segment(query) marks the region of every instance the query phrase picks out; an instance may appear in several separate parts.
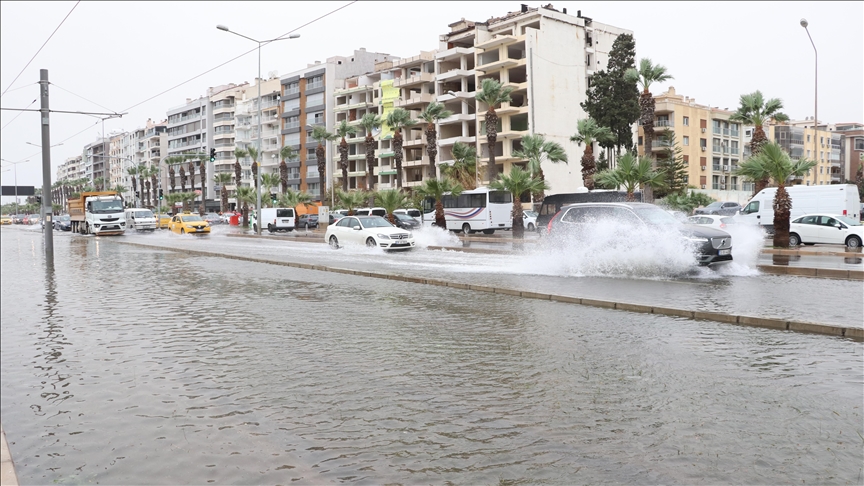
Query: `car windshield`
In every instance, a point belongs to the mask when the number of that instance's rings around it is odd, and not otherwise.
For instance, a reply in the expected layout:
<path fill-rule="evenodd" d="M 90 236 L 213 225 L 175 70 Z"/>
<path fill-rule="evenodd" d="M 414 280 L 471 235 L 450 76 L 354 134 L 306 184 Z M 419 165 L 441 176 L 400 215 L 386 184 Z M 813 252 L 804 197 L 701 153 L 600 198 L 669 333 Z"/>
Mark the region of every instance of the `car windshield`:
<path fill-rule="evenodd" d="M 414 219 L 406 214 L 397 213 L 393 215 L 395 216 L 395 218 L 401 221 L 414 221 Z"/>
<path fill-rule="evenodd" d="M 203 221 L 201 217 L 197 215 L 187 215 L 182 217 L 182 221 L 185 222 L 198 222 Z"/>
<path fill-rule="evenodd" d="M 706 205 L 706 209 L 710 208 L 711 209 L 717 209 L 721 208 L 723 203 L 721 202 L 713 202 L 707 206 Z"/>
<path fill-rule="evenodd" d="M 535 218 L 539 215 L 538 214 L 536 211 L 528 210 L 522 212 L 524 213 L 523 214 L 531 218 Z"/>
<path fill-rule="evenodd" d="M 139 211 L 135 211 L 134 213 L 134 217 L 137 218 L 147 218 L 154 217 L 154 214 L 149 210 L 141 210 Z"/>
<path fill-rule="evenodd" d="M 838 216 L 832 216 L 836 219 L 837 219 L 850 226 L 862 226 L 860 222 L 846 216 L 842 216 L 836 215 Z"/>
<path fill-rule="evenodd" d="M 641 220 L 648 224 L 657 225 L 676 225 L 680 224 L 676 218 L 667 212 L 659 208 L 652 206 L 637 206 L 632 208 L 635 213 L 639 216 Z"/>
<path fill-rule="evenodd" d="M 378 216 L 368 216 L 366 217 L 360 217 L 358 218 L 361 224 L 364 228 L 389 227 L 394 226 L 382 217 Z"/>
<path fill-rule="evenodd" d="M 219 219 L 220 217 L 218 214 L 214 213 L 209 213 L 205 215 L 205 218 L 210 219 Z"/>
<path fill-rule="evenodd" d="M 70 221 L 70 216 L 68 215 L 60 215 L 55 218 L 56 220 L 64 222 L 66 221 Z"/>
<path fill-rule="evenodd" d="M 736 224 L 736 220 L 734 218 L 730 217 L 726 217 L 720 219 L 721 222 L 728 225 L 729 224 Z"/>

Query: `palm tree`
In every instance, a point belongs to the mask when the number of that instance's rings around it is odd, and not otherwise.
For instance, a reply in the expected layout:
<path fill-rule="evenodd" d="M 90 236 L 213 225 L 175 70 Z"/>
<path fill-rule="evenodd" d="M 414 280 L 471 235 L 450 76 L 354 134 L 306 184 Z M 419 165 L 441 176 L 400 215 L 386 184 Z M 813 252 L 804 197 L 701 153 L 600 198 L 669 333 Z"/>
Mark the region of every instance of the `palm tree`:
<path fill-rule="evenodd" d="M 224 213 L 228 211 L 228 194 L 227 185 L 231 183 L 232 179 L 231 174 L 224 172 L 214 174 L 214 182 L 220 186 L 220 197 L 221 201 L 220 210 Z"/>
<path fill-rule="evenodd" d="M 271 188 L 278 186 L 280 182 L 280 177 L 276 174 L 271 174 L 263 173 L 261 176 L 262 184 L 264 191 L 264 195 L 266 195 L 266 199 L 265 203 L 270 205 L 270 207 L 273 207 L 273 196 L 271 192 Z"/>
<path fill-rule="evenodd" d="M 758 90 L 750 94 L 740 95 L 740 105 L 736 112 L 730 117 L 730 121 L 734 121 L 754 126 L 753 136 L 750 143 L 751 155 L 754 156 L 758 155 L 761 149 L 768 141 L 763 126 L 772 120 L 781 121 L 788 121 L 788 116 L 780 112 L 783 108 L 783 103 L 779 98 L 773 98 L 765 101 L 762 92 Z M 755 179 L 754 195 L 764 189 L 769 184 L 769 179 L 765 178 Z"/>
<path fill-rule="evenodd" d="M 168 166 L 168 174 L 169 178 L 170 192 L 174 192 L 176 187 L 176 177 L 175 166 L 181 159 L 175 156 L 170 157 L 164 160 Z"/>
<path fill-rule="evenodd" d="M 626 201 L 635 201 L 634 194 L 641 184 L 644 193 L 644 187 L 663 187 L 665 175 L 662 171 L 658 172 L 652 169 L 649 158 L 639 157 L 629 152 L 618 159 L 618 166 L 614 169 L 608 169 L 594 175 L 595 182 L 602 187 L 609 189 L 616 189 L 623 186 L 627 194 Z"/>
<path fill-rule="evenodd" d="M 94 185 L 98 191 L 103 191 L 106 180 L 106 178 L 102 177 L 98 177 L 94 179 Z"/>
<path fill-rule="evenodd" d="M 260 191 L 260 186 L 258 178 L 259 165 L 258 160 L 260 154 L 257 148 L 253 146 L 248 146 L 247 151 L 249 156 L 252 160 L 251 169 L 255 189 Z M 256 202 L 257 205 L 257 199 Z"/>
<path fill-rule="evenodd" d="M 236 190 L 236 197 L 238 208 L 242 204 L 242 208 L 243 228 L 249 228 L 249 204 L 257 204 L 257 196 L 255 190 L 250 187 L 244 187 L 238 186 Z"/>
<path fill-rule="evenodd" d="M 526 159 L 528 172 L 533 177 L 545 182 L 545 177 L 542 167 L 542 162 L 546 161 L 551 163 L 568 162 L 567 154 L 562 146 L 556 142 L 545 140 L 545 136 L 537 134 L 538 135 L 526 135 L 522 137 L 521 148 L 513 153 L 515 157 Z M 543 201 L 546 184 L 540 186 L 540 191 L 534 194 L 534 199 L 538 201 Z"/>
<path fill-rule="evenodd" d="M 353 215 L 355 208 L 361 207 L 366 204 L 368 196 L 365 192 L 360 190 L 354 191 L 345 191 L 337 190 L 336 197 L 339 202 L 339 204 L 348 210 L 348 215 Z"/>
<path fill-rule="evenodd" d="M 181 202 L 182 198 L 181 197 L 183 193 L 181 192 L 173 192 L 175 193 L 170 193 L 165 197 L 166 203 L 172 210 L 172 214 L 176 207 L 176 203 Z"/>
<path fill-rule="evenodd" d="M 489 161 L 487 165 L 487 179 L 491 182 L 497 179 L 498 174 L 495 159 L 495 144 L 497 140 L 497 134 L 499 118 L 494 108 L 502 103 L 511 101 L 510 93 L 513 91 L 513 87 L 505 87 L 499 82 L 493 79 L 488 78 L 483 80 L 480 91 L 475 96 L 476 100 L 486 104 L 488 107 L 485 117 L 487 145 L 489 154 Z"/>
<path fill-rule="evenodd" d="M 435 199 L 435 220 L 433 225 L 446 230 L 446 221 L 444 213 L 442 200 L 445 193 L 449 193 L 455 197 L 462 193 L 463 189 L 461 185 L 453 182 L 448 179 L 429 178 L 424 181 L 422 185 L 417 188 L 417 192 L 426 197 L 430 197 Z"/>
<path fill-rule="evenodd" d="M 326 130 L 324 126 L 317 125 L 313 129 L 311 137 L 319 143 L 315 151 L 317 160 L 319 176 L 319 193 L 320 199 L 323 203 L 326 189 L 326 149 L 324 145 L 325 142 L 334 140 L 336 136 Z"/>
<path fill-rule="evenodd" d="M 160 173 L 157 160 L 157 165 L 151 166 L 148 171 L 148 176 L 150 177 L 151 189 L 151 196 L 152 206 L 156 206 L 159 204 L 157 199 L 158 193 L 158 182 L 157 177 Z"/>
<path fill-rule="evenodd" d="M 510 175 L 501 174 L 498 179 L 492 182 L 489 187 L 492 189 L 510 192 L 513 198 L 512 223 L 512 233 L 514 238 L 520 239 L 524 238 L 524 223 L 523 210 L 521 200 L 521 195 L 527 193 L 536 193 L 544 191 L 549 188 L 548 182 L 538 178 L 534 178 L 529 171 L 526 171 L 520 167 L 515 165 L 511 167 Z"/>
<path fill-rule="evenodd" d="M 127 168 L 127 172 L 131 177 L 133 192 L 135 195 L 135 203 L 136 207 L 139 203 L 137 193 L 138 192 L 137 185 L 136 176 L 138 172 L 138 168 L 134 166 Z"/>
<path fill-rule="evenodd" d="M 389 222 L 395 225 L 395 216 L 393 215 L 393 211 L 405 205 L 407 199 L 405 194 L 399 189 L 392 189 L 390 190 L 381 190 L 374 193 L 374 198 L 378 205 L 379 206 L 385 209 Z"/>
<path fill-rule="evenodd" d="M 186 192 L 186 188 L 187 178 L 185 168 L 181 162 L 179 171 L 181 187 L 181 193 Z"/>
<path fill-rule="evenodd" d="M 614 143 L 617 139 L 616 135 L 607 127 L 599 126 L 596 121 L 591 118 L 583 119 L 577 121 L 577 133 L 570 137 L 570 140 L 577 143 L 578 145 L 585 144 L 585 149 L 581 160 L 583 180 L 585 187 L 590 190 L 594 190 L 594 181 L 593 176 L 596 171 L 596 165 L 595 158 L 593 153 L 594 143 Z"/>
<path fill-rule="evenodd" d="M 287 192 L 288 188 L 288 168 L 286 163 L 286 159 L 290 160 L 296 157 L 297 153 L 291 146 L 285 146 L 280 149 L 279 155 L 281 160 L 279 168 L 281 191 L 283 194 Z"/>
<path fill-rule="evenodd" d="M 121 199 L 123 199 L 123 194 L 128 191 L 127 187 L 121 184 L 118 184 L 111 189 L 116 192 L 120 195 Z"/>
<path fill-rule="evenodd" d="M 361 118 L 359 123 L 364 129 L 366 133 L 365 139 L 366 161 L 366 186 L 369 191 L 374 191 L 374 176 L 375 154 L 375 141 L 372 134 L 374 130 L 380 128 L 382 124 L 382 120 L 380 116 L 373 113 L 366 113 Z"/>
<path fill-rule="evenodd" d="M 347 120 L 342 120 L 335 130 L 336 138 L 341 138 L 338 149 L 340 156 L 340 167 L 342 174 L 342 191 L 348 191 L 348 155 L 349 147 L 345 136 L 356 134 L 356 129 L 354 125 L 349 125 Z"/>
<path fill-rule="evenodd" d="M 456 142 L 452 148 L 453 164 L 442 166 L 442 174 L 450 179 L 455 183 L 462 185 L 464 189 L 469 190 L 476 188 L 476 149 L 473 145 L 469 145 L 461 142 Z"/>
<path fill-rule="evenodd" d="M 234 170 L 235 174 L 235 188 L 241 187 L 242 183 L 242 168 L 239 159 L 244 158 L 249 154 L 244 149 L 236 148 L 234 152 L 235 158 Z M 240 206 L 240 200 L 235 198 L 235 210 L 238 210 Z"/>
<path fill-rule="evenodd" d="M 423 109 L 419 115 L 419 119 L 426 122 L 426 127 L 424 131 L 427 142 L 426 148 L 430 163 L 430 177 L 436 177 L 437 173 L 436 168 L 436 160 L 438 151 L 437 144 L 437 136 L 436 123 L 453 115 L 452 111 L 445 109 L 443 104 L 436 102 L 432 102 Z"/>
<path fill-rule="evenodd" d="M 787 153 L 775 142 L 770 142 L 762 145 L 758 154 L 752 156 L 740 165 L 737 174 L 755 180 L 772 179 L 778 186 L 773 202 L 774 218 L 773 223 L 774 227 L 773 246 L 778 247 L 789 247 L 790 212 L 792 204 L 792 200 L 785 188 L 786 181 L 792 176 L 802 176 L 818 163 L 814 161 L 803 159 L 796 161 L 792 161 Z"/>
<path fill-rule="evenodd" d="M 394 130 L 393 141 L 393 146 L 396 169 L 397 188 L 402 188 L 402 183 L 403 139 L 402 131 L 416 124 L 416 121 L 411 118 L 410 112 L 402 108 L 395 108 L 393 111 L 389 112 L 386 118 L 386 124 Z"/>
<path fill-rule="evenodd" d="M 304 191 L 295 191 L 290 188 L 286 191 L 279 195 L 277 203 L 278 203 L 280 207 L 287 208 L 295 208 L 295 226 L 299 219 L 299 214 L 296 210 L 297 207 L 302 205 L 308 208 L 316 206 L 312 202 L 312 196 Z"/>
<path fill-rule="evenodd" d="M 656 170 L 656 160 L 652 154 L 652 147 L 654 135 L 655 102 L 650 90 L 651 84 L 666 81 L 674 78 L 666 72 L 666 68 L 661 65 L 654 65 L 650 59 L 644 57 L 640 62 L 639 69 L 629 68 L 625 73 L 625 79 L 629 82 L 636 82 L 643 88 L 640 97 L 640 121 L 643 127 L 643 146 L 644 156 L 650 158 L 652 168 Z M 653 201 L 653 194 L 651 186 L 647 186 L 643 194 L 648 203 Z"/>

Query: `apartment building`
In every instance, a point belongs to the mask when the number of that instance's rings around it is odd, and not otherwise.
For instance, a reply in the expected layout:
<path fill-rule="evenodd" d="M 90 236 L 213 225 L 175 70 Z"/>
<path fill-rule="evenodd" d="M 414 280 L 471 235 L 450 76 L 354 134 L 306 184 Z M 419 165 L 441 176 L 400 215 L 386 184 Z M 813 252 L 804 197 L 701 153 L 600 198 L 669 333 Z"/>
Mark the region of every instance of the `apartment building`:
<path fill-rule="evenodd" d="M 475 63 L 475 22 L 462 20 L 449 24 L 450 32 L 439 37 L 439 48 L 436 53 L 435 82 L 436 101 L 443 104 L 445 108 L 453 113 L 451 117 L 441 120 L 438 126 L 439 166 L 453 164 L 452 147 L 458 142 L 477 147 L 477 130 L 479 122 L 474 98 L 477 90 Z"/>
<path fill-rule="evenodd" d="M 864 168 L 864 124 L 860 123 L 836 123 L 838 124 L 828 125 L 827 130 L 842 134 L 841 143 L 841 152 L 842 156 L 841 165 L 841 173 L 844 180 L 856 181 L 857 174 L 858 170 Z"/>
<path fill-rule="evenodd" d="M 480 177 L 486 179 L 483 167 L 488 161 L 490 150 L 494 150 L 498 172 L 507 172 L 513 164 L 524 166 L 525 162 L 513 154 L 521 148 L 521 138 L 528 134 L 543 134 L 546 139 L 561 144 L 567 153 L 570 164 L 543 163 L 543 169 L 550 186 L 549 194 L 572 192 L 583 185 L 579 162 L 584 149 L 569 141 L 569 137 L 574 133 L 576 120 L 588 116 L 581 107 L 590 78 L 596 71 L 605 69 L 613 42 L 620 35 L 633 32 L 601 23 L 577 13 L 576 17 L 555 9 L 550 5 L 537 8 L 522 5 L 522 10 L 474 24 L 475 84 L 477 90 L 485 79 L 493 79 L 514 89 L 511 95 L 512 101 L 495 110 L 499 116 L 498 137 L 493 148 L 486 143 L 485 114 L 488 108 L 485 104 L 477 102 L 475 110 L 481 120 L 475 131 L 479 136 Z"/>
<path fill-rule="evenodd" d="M 687 183 L 702 190 L 715 199 L 744 202 L 752 195 L 753 183 L 735 175 L 739 163 L 743 160 L 746 143 L 745 131 L 741 124 L 729 120 L 735 111 L 695 103 L 696 99 L 677 94 L 673 86 L 665 92 L 655 96 L 655 110 L 654 135 L 650 152 L 655 157 L 660 157 L 669 145 L 658 137 L 664 130 L 671 130 L 675 135 L 677 144 L 682 150 L 681 154 L 687 166 Z M 644 127 L 639 126 L 637 144 L 642 155 L 648 149 L 643 146 Z"/>
<path fill-rule="evenodd" d="M 345 121 L 354 126 L 357 131 L 355 135 L 350 135 L 345 139 L 348 146 L 348 189 L 368 189 L 366 173 L 365 140 L 367 134 L 364 128 L 358 125 L 364 114 L 385 115 L 379 102 L 381 98 L 381 81 L 383 73 L 376 67 L 377 72 L 336 81 L 343 87 L 334 89 L 334 128 Z M 383 132 L 371 134 L 376 138 L 376 156 L 378 163 L 374 170 L 373 185 L 372 189 L 390 187 L 389 174 L 385 175 L 381 173 L 385 166 L 390 170 L 390 160 L 392 160 L 392 149 L 385 165 L 382 158 L 381 144 L 389 144 L 391 137 L 385 142 L 383 138 Z M 334 178 L 340 188 L 342 175 L 338 150 L 334 150 L 333 165 Z M 341 138 L 334 141 L 337 146 L 341 142 Z M 292 172 L 291 177 L 298 177 L 297 172 Z M 389 84 L 392 88 L 392 75 Z M 392 63 L 383 63 L 390 67 Z M 380 182 L 383 176 L 386 182 Z"/>
<path fill-rule="evenodd" d="M 281 89 L 280 78 L 274 74 L 268 80 L 256 80 L 256 84 L 247 86 L 238 93 L 235 115 L 235 124 L 236 136 L 233 145 L 224 145 L 220 152 L 220 145 L 217 141 L 217 171 L 234 174 L 234 147 L 247 151 L 251 147 L 258 149 L 260 143 L 261 151 L 258 160 L 262 174 L 278 173 L 279 152 L 281 148 L 280 115 L 281 106 L 279 101 Z M 251 170 L 252 159 L 248 156 L 239 160 L 242 167 L 242 184 L 253 187 L 255 182 Z M 236 204 L 234 193 L 236 186 L 232 183 L 229 187 L 229 204 Z M 259 102 L 261 106 L 261 137 L 258 130 L 259 119 Z M 261 99 L 258 98 L 258 82 L 261 86 Z"/>
<path fill-rule="evenodd" d="M 768 139 L 777 143 L 788 153 L 793 161 L 805 158 L 818 163 L 806 175 L 796 181 L 806 185 L 821 185 L 836 184 L 844 182 L 843 165 L 844 151 L 842 134 L 830 131 L 827 126 L 818 124 L 811 118 L 801 120 L 776 123 L 770 126 L 768 132 Z"/>
<path fill-rule="evenodd" d="M 165 193 L 169 192 L 168 177 L 168 172 L 167 167 L 163 162 L 168 155 L 167 144 L 167 120 L 158 123 L 148 119 L 144 127 L 136 130 L 137 136 L 136 158 L 138 166 L 143 165 L 147 167 L 158 167 L 160 171 L 157 177 L 157 187 L 153 189 L 158 195 L 158 189 L 162 188 Z"/>
<path fill-rule="evenodd" d="M 325 181 L 320 180 L 315 152 L 318 144 L 311 136 L 314 126 L 323 126 L 329 132 L 333 132 L 335 116 L 333 110 L 335 101 L 334 94 L 335 89 L 343 87 L 345 79 L 373 72 L 377 63 L 399 59 L 384 53 L 369 52 L 362 47 L 349 56 L 337 56 L 329 58 L 323 63 L 317 61 L 303 69 L 281 77 L 281 138 L 282 146 L 290 146 L 298 152 L 299 157 L 287 163 L 289 168 L 289 188 L 306 191 L 314 197 L 319 196 L 321 185 L 331 187 L 336 168 L 332 162 L 327 164 Z M 327 143 L 325 147 L 326 161 L 332 161 L 335 151 L 333 143 Z"/>
<path fill-rule="evenodd" d="M 75 155 L 77 156 L 68 157 L 63 163 L 58 166 L 56 179 L 57 181 L 72 180 L 76 180 L 85 177 L 82 155 Z"/>
<path fill-rule="evenodd" d="M 83 175 L 92 183 L 97 179 L 106 177 L 108 173 L 109 139 L 105 137 L 100 136 L 97 140 L 85 145 L 82 150 Z"/>

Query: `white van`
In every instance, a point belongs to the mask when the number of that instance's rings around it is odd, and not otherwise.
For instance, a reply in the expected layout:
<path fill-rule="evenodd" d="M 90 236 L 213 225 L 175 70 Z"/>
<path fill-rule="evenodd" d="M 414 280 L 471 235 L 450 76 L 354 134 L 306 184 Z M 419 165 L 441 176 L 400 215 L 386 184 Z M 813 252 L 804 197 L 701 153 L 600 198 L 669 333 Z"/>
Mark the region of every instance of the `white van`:
<path fill-rule="evenodd" d="M 294 230 L 296 225 L 295 217 L 296 217 L 294 208 L 262 208 L 262 227 L 265 227 L 270 233 L 274 233 L 278 231 L 284 231 L 289 232 Z M 253 226 L 253 231 L 257 231 L 257 219 L 251 219 Z"/>
<path fill-rule="evenodd" d="M 127 229 L 139 231 L 154 231 L 157 226 L 156 218 L 154 214 L 150 209 L 142 208 L 125 209 L 125 216 L 127 224 Z"/>
<path fill-rule="evenodd" d="M 379 207 L 375 207 L 373 208 L 365 208 L 355 209 L 354 215 L 359 216 L 369 216 L 369 215 L 385 217 L 387 213 L 386 209 Z"/>
<path fill-rule="evenodd" d="M 800 185 L 790 186 L 785 188 L 791 198 L 792 204 L 790 215 L 790 221 L 806 214 L 815 213 L 827 213 L 847 216 L 856 220 L 860 219 L 860 206 L 857 187 L 851 184 L 836 184 L 832 185 L 810 186 Z M 772 233 L 774 219 L 773 202 L 777 188 L 765 188 L 754 196 L 735 218 L 737 222 L 759 225 Z"/>

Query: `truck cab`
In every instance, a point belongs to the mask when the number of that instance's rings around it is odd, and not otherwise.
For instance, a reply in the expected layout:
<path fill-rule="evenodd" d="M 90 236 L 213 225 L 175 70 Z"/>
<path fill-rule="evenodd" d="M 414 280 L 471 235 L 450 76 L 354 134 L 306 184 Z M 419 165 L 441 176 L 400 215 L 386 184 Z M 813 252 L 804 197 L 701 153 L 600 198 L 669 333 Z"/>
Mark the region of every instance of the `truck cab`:
<path fill-rule="evenodd" d="M 108 196 L 94 196 L 86 197 L 85 202 L 85 212 L 84 231 L 87 234 L 102 235 L 116 235 L 123 234 L 126 228 L 126 219 L 123 207 L 123 202 L 119 195 L 110 195 Z"/>

